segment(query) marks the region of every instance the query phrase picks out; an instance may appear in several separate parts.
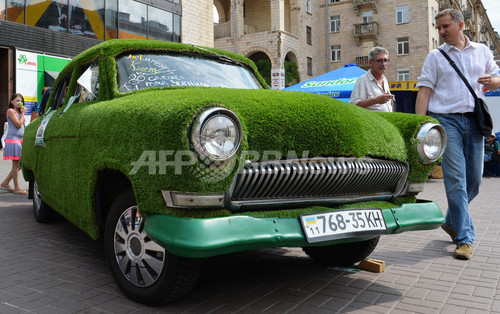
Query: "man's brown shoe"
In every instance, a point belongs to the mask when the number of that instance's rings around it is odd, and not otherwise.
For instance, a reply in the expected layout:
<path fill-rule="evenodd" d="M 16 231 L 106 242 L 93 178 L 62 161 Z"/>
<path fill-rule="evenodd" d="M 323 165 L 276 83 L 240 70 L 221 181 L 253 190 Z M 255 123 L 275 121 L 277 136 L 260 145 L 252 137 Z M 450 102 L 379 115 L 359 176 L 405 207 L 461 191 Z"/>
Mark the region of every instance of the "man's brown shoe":
<path fill-rule="evenodd" d="M 471 256 L 472 252 L 472 250 L 471 245 L 463 243 L 462 243 L 458 245 L 454 252 L 455 256 L 455 258 L 465 260 L 469 260 Z"/>
<path fill-rule="evenodd" d="M 442 223 L 441 227 L 451 238 L 451 239 L 453 242 L 456 236 L 457 235 L 455 231 L 449 228 L 448 228 L 443 224 Z"/>

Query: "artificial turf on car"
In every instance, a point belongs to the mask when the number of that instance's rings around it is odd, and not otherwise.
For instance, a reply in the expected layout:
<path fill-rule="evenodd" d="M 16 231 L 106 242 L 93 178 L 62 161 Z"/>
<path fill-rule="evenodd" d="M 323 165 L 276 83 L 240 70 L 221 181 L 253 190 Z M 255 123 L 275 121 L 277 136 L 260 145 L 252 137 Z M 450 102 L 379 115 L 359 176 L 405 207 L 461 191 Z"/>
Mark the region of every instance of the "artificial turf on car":
<path fill-rule="evenodd" d="M 269 150 L 287 157 L 291 151 L 299 158 L 307 151 L 307 157 L 368 157 L 410 163 L 409 180 L 417 182 L 425 181 L 434 164 L 423 166 L 418 161 L 415 135 L 422 122 L 436 122 L 431 117 L 398 113 L 384 114 L 376 113 L 327 97 L 308 93 L 270 90 L 241 90 L 218 88 L 155 88 L 120 94 L 116 90 L 116 64 L 110 53 L 118 55 L 135 44 L 142 50 L 146 47 L 152 51 L 172 49 L 182 52 L 196 52 L 228 55 L 255 69 L 251 60 L 218 50 L 174 43 L 126 40 L 117 42 L 111 41 L 95 46 L 72 60 L 58 78 L 70 75 L 73 66 L 76 73 L 83 73 L 83 64 L 94 62 L 96 52 L 104 52 L 107 56 L 99 61 L 100 76 L 99 100 L 73 104 L 71 109 L 60 116 L 56 112 L 45 132 L 47 147 L 31 151 L 35 154 L 51 154 L 44 157 L 53 161 L 48 168 L 31 164 L 37 156 L 22 155 L 27 168 L 38 169 L 41 178 L 60 169 L 76 169 L 74 173 L 60 176 L 67 188 L 63 190 L 39 183 L 48 196 L 43 198 L 49 205 L 56 200 L 71 203 L 77 198 L 76 207 L 63 209 L 67 218 L 78 226 L 86 226 L 86 232 L 94 238 L 98 236 L 98 227 L 91 227 L 95 221 L 95 190 L 100 170 L 111 169 L 123 173 L 132 183 L 141 214 L 158 213 L 184 217 L 213 217 L 233 215 L 229 210 L 182 210 L 167 208 L 160 190 L 204 193 L 224 193 L 229 190 L 236 172 L 243 166 L 246 159 L 239 156 L 230 163 L 211 167 L 200 160 L 194 164 L 178 169 L 172 166 L 162 168 L 160 164 L 160 152 L 191 151 L 190 133 L 193 121 L 207 107 L 223 107 L 232 110 L 240 119 L 243 129 L 243 138 L 239 153 L 251 152 L 260 157 L 253 161 L 261 161 Z M 300 213 L 315 212 L 317 208 L 246 213 L 266 217 L 297 217 Z M 24 145 L 34 145 L 35 132 L 42 119 L 38 119 L 27 127 Z M 142 166 L 134 174 L 132 170 L 136 161 L 153 162 L 153 167 Z M 75 75 L 68 89 L 69 96 L 73 94 L 77 86 Z M 377 207 L 393 207 L 393 203 L 377 202 Z M 173 155 L 168 155 L 168 161 L 172 161 Z M 30 179 L 30 173 L 25 173 L 26 179 Z M 66 156 L 79 156 L 75 160 Z M 256 73 L 262 84 L 262 78 Z"/>

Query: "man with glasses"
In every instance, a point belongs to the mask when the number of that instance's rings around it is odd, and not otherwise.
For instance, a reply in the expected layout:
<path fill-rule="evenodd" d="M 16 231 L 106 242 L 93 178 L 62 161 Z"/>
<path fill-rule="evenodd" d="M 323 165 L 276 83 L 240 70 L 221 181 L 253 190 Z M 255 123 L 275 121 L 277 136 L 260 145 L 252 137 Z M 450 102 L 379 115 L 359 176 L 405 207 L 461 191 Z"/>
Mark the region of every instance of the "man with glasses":
<path fill-rule="evenodd" d="M 475 236 L 474 228 L 469 211 L 469 204 L 479 192 L 479 187 L 482 179 L 483 157 L 483 137 L 477 127 L 474 115 L 475 102 L 471 93 L 456 71 L 439 50 L 434 49 L 428 55 L 424 63 L 417 85 L 419 89 L 416 102 L 416 114 L 428 114 L 438 120 L 445 129 L 448 137 L 446 150 L 443 156 L 442 165 L 444 184 L 448 202 L 446 221 L 442 226 L 443 230 L 450 235 L 451 239 L 456 245 L 454 256 L 458 259 L 469 260 L 472 253 L 472 246 Z M 493 55 L 487 46 L 472 42 L 463 34 L 464 24 L 464 17 L 460 11 L 453 9 L 447 9 L 440 12 L 435 18 L 439 34 L 445 43 L 440 47 L 455 63 L 479 97 L 484 97 L 483 86 L 490 90 L 495 90 L 500 86 L 499 68 L 493 59 Z"/>
<path fill-rule="evenodd" d="M 369 53 L 369 60 L 370 68 L 366 73 L 359 77 L 352 92 L 349 102 L 372 111 L 387 112 L 392 112 L 394 105 L 394 95 L 390 94 L 388 82 L 384 74 L 385 74 L 389 62 L 387 49 L 380 47 L 374 47 Z"/>

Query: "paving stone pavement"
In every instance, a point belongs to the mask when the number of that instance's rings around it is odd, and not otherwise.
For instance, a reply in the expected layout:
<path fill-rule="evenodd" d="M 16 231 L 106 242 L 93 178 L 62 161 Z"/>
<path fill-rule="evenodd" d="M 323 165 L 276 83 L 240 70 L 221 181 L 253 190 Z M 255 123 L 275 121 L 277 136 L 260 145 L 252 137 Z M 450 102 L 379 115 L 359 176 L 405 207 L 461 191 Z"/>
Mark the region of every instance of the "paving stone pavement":
<path fill-rule="evenodd" d="M 172 304 L 161 307 L 148 307 L 127 299 L 114 283 L 98 242 L 93 241 L 67 221 L 48 224 L 37 224 L 33 218 L 31 201 L 22 196 L 0 191 L 0 313 L 261 313 L 500 313 L 500 178 L 484 178 L 480 194 L 470 205 L 477 237 L 473 247 L 473 255 L 470 261 L 455 260 L 452 256 L 454 248 L 447 234 L 440 230 L 409 232 L 396 235 L 384 235 L 371 257 L 386 261 L 385 273 L 374 273 L 366 271 L 354 272 L 316 265 L 298 248 L 269 249 L 231 254 L 209 259 L 205 262 L 203 272 L 195 289 L 186 297 Z M 432 179 L 425 184 L 425 192 L 420 194 L 419 198 L 435 200 L 445 212 L 446 204 L 442 180 Z M 10 162 L 0 160 L 0 179 L 4 179 L 10 168 Z M 23 180 L 23 187 L 29 187 Z"/>

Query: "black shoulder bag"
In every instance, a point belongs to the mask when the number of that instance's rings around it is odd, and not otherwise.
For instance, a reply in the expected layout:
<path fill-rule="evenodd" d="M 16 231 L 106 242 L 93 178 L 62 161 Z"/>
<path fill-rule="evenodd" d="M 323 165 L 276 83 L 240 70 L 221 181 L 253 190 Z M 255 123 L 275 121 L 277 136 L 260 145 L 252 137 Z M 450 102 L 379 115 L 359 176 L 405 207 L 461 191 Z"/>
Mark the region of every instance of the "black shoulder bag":
<path fill-rule="evenodd" d="M 444 56 L 455 70 L 464 82 L 467 87 L 473 96 L 475 101 L 475 105 L 474 110 L 475 116 L 480 133 L 484 136 L 488 136 L 492 134 L 493 122 L 487 106 L 483 99 L 478 97 L 464 76 L 458 68 L 454 62 L 447 54 L 445 51 L 440 48 L 438 49 Z"/>

